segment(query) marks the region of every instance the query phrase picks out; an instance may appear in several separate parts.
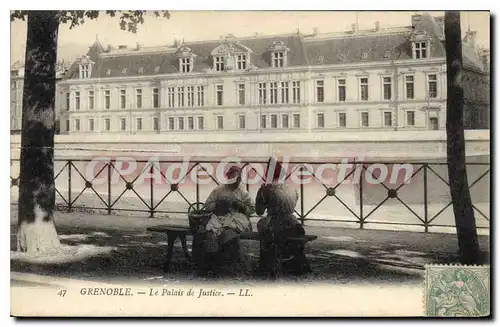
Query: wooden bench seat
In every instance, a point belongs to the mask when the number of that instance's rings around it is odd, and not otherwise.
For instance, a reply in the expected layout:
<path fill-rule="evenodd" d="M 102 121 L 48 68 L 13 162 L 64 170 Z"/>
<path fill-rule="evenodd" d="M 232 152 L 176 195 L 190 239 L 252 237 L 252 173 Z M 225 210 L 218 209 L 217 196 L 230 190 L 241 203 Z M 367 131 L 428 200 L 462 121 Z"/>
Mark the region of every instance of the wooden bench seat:
<path fill-rule="evenodd" d="M 180 239 L 184 253 L 187 259 L 190 260 L 190 256 L 187 247 L 186 236 L 193 234 L 189 226 L 163 225 L 158 225 L 156 226 L 151 226 L 146 228 L 147 231 L 153 232 L 166 233 L 167 235 L 168 248 L 166 261 L 164 265 L 164 270 L 167 271 L 169 270 L 171 258 L 173 253 L 173 247 L 176 240 L 178 237 Z M 260 240 L 259 232 L 255 231 L 250 232 L 245 232 L 240 234 L 240 239 L 251 240 Z M 317 239 L 317 235 L 303 235 L 305 236 L 299 237 L 288 238 L 289 240 L 294 241 L 300 241 L 306 243 Z"/>

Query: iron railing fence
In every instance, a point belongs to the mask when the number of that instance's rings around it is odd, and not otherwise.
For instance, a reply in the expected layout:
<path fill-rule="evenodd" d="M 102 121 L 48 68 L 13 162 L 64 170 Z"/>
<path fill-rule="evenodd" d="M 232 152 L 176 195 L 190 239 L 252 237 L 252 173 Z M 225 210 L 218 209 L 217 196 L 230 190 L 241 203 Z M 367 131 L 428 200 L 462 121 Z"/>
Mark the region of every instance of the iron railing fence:
<path fill-rule="evenodd" d="M 298 187 L 298 201 L 295 213 L 302 223 L 309 220 L 356 223 L 361 229 L 367 224 L 379 224 L 421 226 L 427 233 L 430 227 L 454 227 L 453 223 L 440 224 L 435 222 L 452 204 L 449 195 L 449 183 L 445 172 L 447 163 L 421 162 L 387 162 L 369 161 L 327 162 L 320 161 L 298 162 L 289 161 L 291 167 L 284 179 L 289 182 L 294 174 L 307 176 L 318 184 L 323 191 L 322 195 L 317 191 L 308 205 L 305 205 L 309 184 L 301 183 Z M 218 165 L 217 161 L 197 161 L 189 163 L 190 168 L 172 184 L 161 167 L 183 163 L 178 160 L 163 160 L 152 163 L 145 160 L 138 160 L 134 162 L 144 166 L 134 178 L 129 177 L 116 167 L 116 161 L 101 161 L 99 169 L 88 177 L 88 169 L 82 173 L 82 164 L 88 167 L 91 162 L 95 162 L 91 159 L 55 159 L 55 163 L 63 166 L 55 172 L 56 186 L 56 197 L 62 199 L 61 207 L 70 212 L 76 209 L 104 210 L 109 216 L 114 212 L 123 211 L 148 213 L 151 218 L 160 213 L 167 214 L 187 214 L 185 210 L 164 210 L 160 207 L 168 197 L 177 194 L 184 201 L 186 206 L 203 201 L 200 190 L 200 171 L 214 183 L 214 186 L 219 185 L 217 178 L 207 170 L 206 165 Z M 411 165 L 412 169 L 410 177 L 402 182 L 389 182 L 380 180 L 371 165 L 384 165 L 393 169 L 395 165 Z M 351 170 L 333 183 L 324 183 L 313 166 L 326 164 L 332 165 L 351 164 Z M 389 202 L 405 209 L 404 219 L 400 218 L 388 221 L 380 221 L 369 219 Z M 469 187 L 472 193 L 479 183 L 490 179 L 490 163 L 467 163 L 468 171 L 472 166 L 476 176 L 469 181 Z M 337 207 L 342 207 L 349 215 L 348 219 L 337 219 L 335 210 L 326 213 L 327 218 L 315 218 L 311 217 L 322 203 L 329 199 L 335 199 Z M 254 176 L 264 179 L 253 165 L 266 165 L 268 161 L 242 161 L 238 164 L 248 176 L 253 171 Z M 152 176 L 159 173 L 168 185 L 170 190 L 162 190 L 152 177 L 146 184 L 138 185 L 139 178 L 148 172 Z M 135 208 L 120 207 L 118 203 L 128 191 L 139 201 Z M 410 202 L 400 193 L 411 184 L 413 180 L 417 185 L 406 194 L 423 196 L 421 201 L 415 204 Z M 95 195 L 100 206 L 88 205 L 79 205 L 79 201 L 85 192 Z M 355 198 L 348 201 L 341 196 L 343 186 L 350 180 L 356 180 L 351 189 Z M 489 228 L 490 214 L 473 203 L 476 216 L 486 220 L 488 226 L 478 226 L 478 228 Z M 196 178 L 190 186 L 191 200 L 185 195 L 186 189 L 179 187 L 190 175 Z M 65 193 L 57 183 L 62 174 L 66 174 L 67 189 Z M 442 184 L 442 193 L 438 201 L 430 194 L 437 188 L 437 182 Z M 487 194 L 481 202 L 489 202 L 489 182 L 483 184 L 483 189 Z M 105 183 L 101 179 L 99 185 L 105 185 L 105 189 L 98 190 L 95 180 L 104 173 Z M 19 186 L 19 176 L 15 177 L 11 176 L 11 188 Z M 368 178 L 377 181 L 377 190 L 366 182 Z M 147 187 L 147 196 L 138 191 L 138 186 Z M 431 204 L 442 208 L 433 212 L 429 209 Z M 250 183 L 244 183 L 246 190 L 250 191 Z M 19 163 L 19 159 L 12 159 L 10 164 Z M 81 185 L 75 185 L 75 178 L 80 179 Z M 112 178 L 113 174 L 118 176 L 119 183 Z M 113 199 L 112 194 L 120 194 Z M 412 216 L 413 221 L 406 221 Z M 366 201 L 371 197 L 370 204 Z M 442 195 L 447 193 L 448 197 Z"/>

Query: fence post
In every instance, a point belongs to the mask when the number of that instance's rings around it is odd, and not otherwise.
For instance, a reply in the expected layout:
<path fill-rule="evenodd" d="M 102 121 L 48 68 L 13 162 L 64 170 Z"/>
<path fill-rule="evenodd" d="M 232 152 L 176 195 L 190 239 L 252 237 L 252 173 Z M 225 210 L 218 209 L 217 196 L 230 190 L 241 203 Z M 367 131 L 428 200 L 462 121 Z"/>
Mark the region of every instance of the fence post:
<path fill-rule="evenodd" d="M 364 227 L 363 207 L 363 180 L 364 182 L 363 173 L 364 166 L 362 163 L 361 167 L 361 171 L 359 184 L 360 186 L 359 185 L 360 207 L 360 229 L 363 229 Z"/>
<path fill-rule="evenodd" d="M 70 160 L 68 160 L 68 212 L 71 212 L 72 208 L 72 196 L 71 189 L 72 179 L 71 181 L 72 175 L 72 161 Z"/>
<path fill-rule="evenodd" d="M 153 176 L 154 170 L 154 164 L 151 164 L 150 171 L 150 218 L 153 218 L 154 216 L 154 174 Z"/>
<path fill-rule="evenodd" d="M 428 221 L 428 193 L 427 195 L 428 189 L 427 170 L 427 164 L 424 164 L 424 168 L 423 166 L 424 172 L 424 218 L 424 224 L 425 232 L 428 232 L 428 226 L 429 228 Z"/>
<path fill-rule="evenodd" d="M 301 214 L 301 224 L 303 227 L 305 218 L 304 215 L 304 189 L 303 174 L 304 168 L 302 165 L 299 170 L 301 172 L 300 185 L 300 190 Z"/>
<path fill-rule="evenodd" d="M 108 162 L 108 181 L 108 215 L 111 215 L 111 173 L 112 163 L 110 162 Z"/>
<path fill-rule="evenodd" d="M 200 196 L 199 191 L 200 193 L 199 186 L 199 176 L 200 166 L 198 166 L 196 170 L 195 179 L 195 184 L 196 202 L 196 210 L 200 210 L 199 205 L 200 200 Z"/>

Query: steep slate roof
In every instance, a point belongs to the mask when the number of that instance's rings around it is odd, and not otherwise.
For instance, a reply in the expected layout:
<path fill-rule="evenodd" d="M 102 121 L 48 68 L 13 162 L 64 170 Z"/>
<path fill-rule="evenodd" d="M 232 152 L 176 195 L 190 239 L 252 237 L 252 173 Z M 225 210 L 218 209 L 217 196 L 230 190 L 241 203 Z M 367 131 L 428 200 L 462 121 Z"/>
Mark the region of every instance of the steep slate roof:
<path fill-rule="evenodd" d="M 165 47 L 165 51 L 151 52 L 138 51 L 135 55 L 131 49 L 127 52 L 117 51 L 116 54 L 103 52 L 96 58 L 90 58 L 97 64 L 92 70 L 91 78 L 98 78 L 145 75 L 167 74 L 179 72 L 178 60 L 176 56 L 177 47 Z M 243 45 L 251 49 L 252 53 L 250 59 L 252 64 L 258 68 L 267 68 L 271 67 L 271 58 L 269 50 L 274 41 L 282 41 L 286 47 L 290 49 L 288 56 L 288 66 L 306 66 L 307 62 L 304 53 L 303 45 L 301 41 L 302 36 L 298 35 L 279 35 L 275 36 L 265 36 L 236 39 Z M 202 72 L 213 67 L 213 62 L 210 53 L 222 42 L 218 40 L 216 41 L 186 42 L 184 45 L 189 47 L 196 56 L 194 61 L 193 72 Z M 78 63 L 74 63 L 71 68 L 67 78 L 78 78 Z M 95 45 L 90 48 L 89 52 L 97 47 Z M 138 71 L 142 67 L 142 74 Z M 126 73 L 122 72 L 126 67 Z M 107 76 L 107 70 L 111 72 Z M 160 68 L 156 72 L 156 67 Z"/>
<path fill-rule="evenodd" d="M 239 43 L 252 50 L 250 61 L 255 67 L 263 69 L 271 67 L 271 54 L 269 49 L 275 41 L 282 41 L 286 47 L 290 49 L 287 58 L 287 65 L 292 67 L 297 66 L 313 66 L 346 63 L 368 62 L 411 59 L 411 44 L 409 40 L 411 34 L 424 30 L 431 37 L 430 52 L 430 57 L 445 57 L 444 36 L 442 29 L 430 14 L 424 13 L 414 19 L 414 26 L 391 29 L 360 31 L 354 34 L 344 33 L 340 35 L 307 35 L 296 34 L 235 38 Z M 177 47 L 173 46 L 166 46 L 159 49 L 146 48 L 137 50 L 131 49 L 125 49 L 109 52 L 105 51 L 97 39 L 89 49 L 88 55 L 95 64 L 92 70 L 91 78 L 99 78 L 179 73 L 178 59 L 176 55 Z M 193 72 L 205 72 L 213 67 L 213 61 L 210 53 L 222 43 L 219 39 L 210 41 L 187 42 L 182 45 L 189 47 L 196 56 L 194 61 Z M 464 66 L 470 66 L 482 69 L 482 65 L 476 51 L 464 42 L 463 52 Z M 68 72 L 67 78 L 78 78 L 78 63 L 75 61 Z M 364 52 L 368 53 L 367 58 L 362 57 Z M 386 57 L 386 51 L 390 51 L 390 56 Z M 345 55 L 342 60 L 338 55 Z"/>
<path fill-rule="evenodd" d="M 321 65 L 364 62 L 383 61 L 411 58 L 411 46 L 408 40 L 409 33 L 398 33 L 394 34 L 379 35 L 375 34 L 361 35 L 355 35 L 341 38 L 337 37 L 327 39 L 309 40 L 305 41 L 307 55 L 311 65 Z M 390 50 L 391 54 L 389 58 L 384 57 L 386 52 Z M 363 52 L 367 52 L 367 58 L 363 60 L 362 56 Z M 346 59 L 341 59 L 338 55 L 344 55 Z M 322 56 L 322 63 L 317 57 Z"/>

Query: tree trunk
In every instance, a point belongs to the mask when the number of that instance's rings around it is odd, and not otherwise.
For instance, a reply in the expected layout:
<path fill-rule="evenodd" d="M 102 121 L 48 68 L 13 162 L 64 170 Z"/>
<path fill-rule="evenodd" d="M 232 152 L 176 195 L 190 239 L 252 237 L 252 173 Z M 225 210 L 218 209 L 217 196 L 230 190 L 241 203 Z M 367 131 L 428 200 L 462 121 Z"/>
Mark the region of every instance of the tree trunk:
<path fill-rule="evenodd" d="M 55 129 L 54 112 L 56 85 L 56 71 L 57 41 L 59 24 L 57 11 L 28 11 L 28 19 L 23 98 L 23 103 L 20 170 L 18 211 L 19 215 L 18 220 L 19 227 L 18 236 L 18 251 L 26 252 L 34 254 L 41 254 L 49 252 L 60 245 L 53 219 L 53 210 L 55 202 L 54 160 L 54 133 Z"/>
<path fill-rule="evenodd" d="M 445 16 L 445 27 L 447 74 L 447 118 L 446 122 L 447 142 L 447 156 L 450 190 L 457 232 L 461 264 L 477 264 L 480 256 L 475 218 L 467 179 L 464 131 L 463 118 L 463 104 L 462 61 L 462 50 L 460 16 L 459 11 L 446 11 Z"/>

